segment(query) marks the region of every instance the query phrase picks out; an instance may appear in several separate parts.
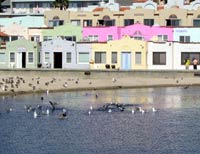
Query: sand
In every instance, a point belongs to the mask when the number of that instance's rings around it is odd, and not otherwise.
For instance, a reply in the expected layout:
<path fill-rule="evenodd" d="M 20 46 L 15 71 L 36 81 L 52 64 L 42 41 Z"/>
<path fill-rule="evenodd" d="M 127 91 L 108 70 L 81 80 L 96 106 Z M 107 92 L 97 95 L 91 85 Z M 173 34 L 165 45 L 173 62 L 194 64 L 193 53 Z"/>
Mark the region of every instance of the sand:
<path fill-rule="evenodd" d="M 180 77 L 176 78 L 164 77 L 158 77 L 154 78 L 148 77 L 122 77 L 118 78 L 108 77 L 101 79 L 95 78 L 89 79 L 91 78 L 80 78 L 58 75 L 53 77 L 51 76 L 37 76 L 22 74 L 17 76 L 1 75 L 0 78 L 0 95 L 6 95 L 10 94 L 15 95 L 23 93 L 33 93 L 44 92 L 49 93 L 57 91 L 91 90 L 106 89 L 130 88 L 142 88 L 146 87 L 177 86 L 182 86 L 186 88 L 189 86 L 200 86 L 200 77 Z"/>

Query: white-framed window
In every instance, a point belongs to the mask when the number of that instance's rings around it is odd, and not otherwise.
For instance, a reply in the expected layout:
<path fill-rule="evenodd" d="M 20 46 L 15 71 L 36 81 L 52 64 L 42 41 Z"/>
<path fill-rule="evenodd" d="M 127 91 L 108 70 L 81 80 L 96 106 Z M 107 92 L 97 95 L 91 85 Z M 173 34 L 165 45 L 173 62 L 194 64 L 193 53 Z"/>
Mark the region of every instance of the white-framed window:
<path fill-rule="evenodd" d="M 45 41 L 52 40 L 54 38 L 51 36 L 44 36 L 43 39 Z"/>
<path fill-rule="evenodd" d="M 158 35 L 157 38 L 158 36 L 158 41 L 168 41 L 168 35 Z"/>
<path fill-rule="evenodd" d="M 107 41 L 108 39 L 108 41 L 113 40 L 113 35 L 108 35 Z"/>
<path fill-rule="evenodd" d="M 142 53 L 140 52 L 136 52 L 135 55 L 135 64 L 141 64 L 142 62 Z"/>
<path fill-rule="evenodd" d="M 89 40 L 90 41 L 98 41 L 98 35 L 90 35 L 88 36 Z"/>
<path fill-rule="evenodd" d="M 6 57 L 5 53 L 0 53 L 0 63 L 5 63 L 6 61 Z"/>
<path fill-rule="evenodd" d="M 180 42 L 190 42 L 190 36 L 180 36 L 179 39 Z"/>
<path fill-rule="evenodd" d="M 15 54 L 16 53 L 12 52 L 10 54 L 10 62 L 15 62 Z"/>
<path fill-rule="evenodd" d="M 95 63 L 106 63 L 106 52 L 95 52 Z"/>
<path fill-rule="evenodd" d="M 28 63 L 33 63 L 33 58 L 34 60 L 33 56 L 33 52 L 29 52 L 28 55 Z"/>
<path fill-rule="evenodd" d="M 66 63 L 71 63 L 72 59 L 72 57 L 71 52 L 67 52 L 66 55 Z"/>
<path fill-rule="evenodd" d="M 81 63 L 89 63 L 89 53 L 87 52 L 81 52 L 80 54 L 79 52 L 79 57 L 78 62 Z"/>
<path fill-rule="evenodd" d="M 81 24 L 80 20 L 71 20 L 71 24 L 75 26 L 80 26 L 81 25 L 80 22 Z"/>
<path fill-rule="evenodd" d="M 50 62 L 50 53 L 49 52 L 45 52 L 45 61 L 46 63 Z"/>

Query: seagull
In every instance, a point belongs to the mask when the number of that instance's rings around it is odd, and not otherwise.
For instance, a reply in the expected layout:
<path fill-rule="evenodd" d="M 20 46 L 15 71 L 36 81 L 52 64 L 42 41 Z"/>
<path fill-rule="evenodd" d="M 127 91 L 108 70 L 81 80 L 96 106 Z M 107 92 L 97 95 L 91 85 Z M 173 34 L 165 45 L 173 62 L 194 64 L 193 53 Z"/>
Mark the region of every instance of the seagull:
<path fill-rule="evenodd" d="M 110 109 L 109 108 L 108 113 L 111 113 L 113 111 Z"/>
<path fill-rule="evenodd" d="M 89 110 L 88 113 L 88 115 L 91 115 L 91 110 Z"/>
<path fill-rule="evenodd" d="M 131 112 L 133 115 L 135 113 L 134 109 L 132 109 Z"/>
<path fill-rule="evenodd" d="M 152 112 L 154 112 L 154 113 L 158 111 L 153 107 L 152 108 Z"/>
<path fill-rule="evenodd" d="M 116 78 L 113 77 L 112 80 L 113 83 L 117 81 Z"/>
<path fill-rule="evenodd" d="M 34 118 L 37 118 L 38 115 L 36 111 L 34 111 Z"/>
<path fill-rule="evenodd" d="M 94 107 L 90 106 L 90 110 L 93 110 L 93 108 Z"/>

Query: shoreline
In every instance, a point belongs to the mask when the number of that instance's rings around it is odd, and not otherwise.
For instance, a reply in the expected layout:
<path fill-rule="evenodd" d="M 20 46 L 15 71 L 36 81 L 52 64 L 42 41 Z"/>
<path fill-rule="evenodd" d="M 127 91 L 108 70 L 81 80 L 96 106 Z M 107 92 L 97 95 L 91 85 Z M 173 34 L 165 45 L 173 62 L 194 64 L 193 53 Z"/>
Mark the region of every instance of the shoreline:
<path fill-rule="evenodd" d="M 42 93 L 63 92 L 76 91 L 99 90 L 124 89 L 137 88 L 145 88 L 168 87 L 181 87 L 196 86 L 200 86 L 200 75 L 199 77 L 200 72 L 196 71 L 168 71 L 170 70 L 162 71 L 105 71 L 71 70 L 0 70 L 0 96 L 7 95 L 14 95 L 36 93 Z M 91 73 L 89 75 L 85 73 L 86 71 Z"/>

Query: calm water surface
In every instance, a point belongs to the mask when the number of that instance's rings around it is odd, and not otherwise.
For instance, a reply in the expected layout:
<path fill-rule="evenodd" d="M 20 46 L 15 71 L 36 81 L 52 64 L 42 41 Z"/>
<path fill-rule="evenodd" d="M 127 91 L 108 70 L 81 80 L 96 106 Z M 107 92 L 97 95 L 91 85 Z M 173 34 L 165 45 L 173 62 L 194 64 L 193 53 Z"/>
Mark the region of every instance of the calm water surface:
<path fill-rule="evenodd" d="M 0 97 L 0 154 L 161 154 L 196 154 L 200 153 L 200 87 L 190 87 L 186 89 L 179 87 L 175 88 L 158 88 L 114 90 L 96 91 L 72 92 L 41 94 L 33 94 L 25 95 Z M 49 100 L 58 102 L 57 108 L 66 108 L 68 112 L 68 119 L 62 120 L 58 118 L 62 111 L 56 110 L 48 116 L 44 115 L 35 119 L 32 112 L 28 114 L 24 108 L 25 105 L 30 105 L 36 107 L 38 103 L 43 106 L 43 109 L 50 107 Z M 145 113 L 136 112 L 134 115 L 131 112 L 132 107 L 126 108 L 124 112 L 113 112 L 111 113 L 94 110 L 109 102 L 114 102 L 126 104 L 133 104 L 138 105 L 145 109 Z M 88 113 L 91 105 L 94 109 L 89 117 Z M 158 110 L 155 114 L 150 110 L 153 106 Z M 10 108 L 14 110 L 8 113 L 5 111 Z M 44 102 L 41 101 L 40 97 L 44 97 Z M 98 98 L 94 97 L 98 92 Z"/>

